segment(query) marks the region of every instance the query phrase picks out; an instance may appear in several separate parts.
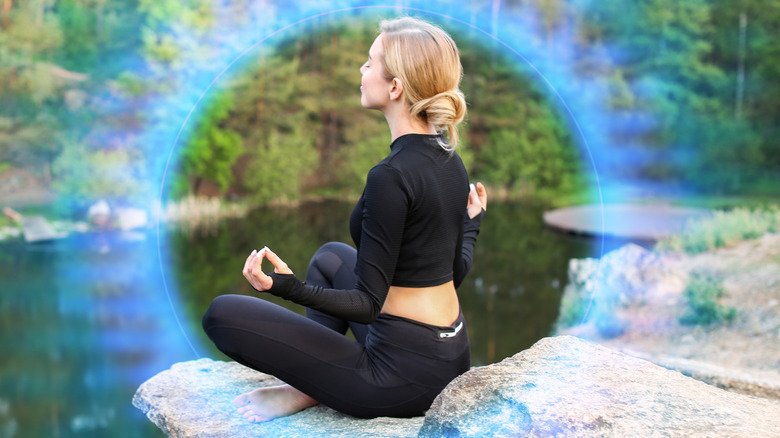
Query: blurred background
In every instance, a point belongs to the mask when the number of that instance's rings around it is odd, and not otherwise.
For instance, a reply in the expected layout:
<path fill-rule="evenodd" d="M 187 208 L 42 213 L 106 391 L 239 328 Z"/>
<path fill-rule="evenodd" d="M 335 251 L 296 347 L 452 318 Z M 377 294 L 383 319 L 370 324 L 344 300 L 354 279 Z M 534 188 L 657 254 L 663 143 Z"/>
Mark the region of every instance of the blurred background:
<path fill-rule="evenodd" d="M 145 437 L 162 435 L 130 402 L 138 385 L 176 362 L 204 357 L 226 360 L 201 333 L 200 317 L 214 295 L 252 292 L 239 272 L 250 251 L 269 245 L 300 274 L 315 250 L 329 239 L 349 242 L 348 217 L 370 167 L 388 153 L 390 137 L 383 115 L 360 107 L 360 71 L 381 19 L 410 14 L 436 23 L 451 33 L 461 49 L 464 72 L 462 87 L 470 107 L 459 151 L 474 181 L 484 181 L 490 192 L 490 211 L 479 239 L 474 269 L 459 291 L 473 344 L 473 365 L 494 363 L 553 333 L 570 258 L 597 257 L 633 239 L 573 235 L 551 231 L 542 220 L 544 212 L 562 206 L 649 203 L 710 209 L 756 208 L 778 202 L 780 173 L 780 3 L 755 0 L 645 0 L 626 3 L 577 0 L 363 1 L 195 0 L 1 0 L 0 13 L 0 207 L 6 207 L 0 227 L 0 437 L 55 436 Z M 655 242 L 632 240 L 648 248 Z"/>

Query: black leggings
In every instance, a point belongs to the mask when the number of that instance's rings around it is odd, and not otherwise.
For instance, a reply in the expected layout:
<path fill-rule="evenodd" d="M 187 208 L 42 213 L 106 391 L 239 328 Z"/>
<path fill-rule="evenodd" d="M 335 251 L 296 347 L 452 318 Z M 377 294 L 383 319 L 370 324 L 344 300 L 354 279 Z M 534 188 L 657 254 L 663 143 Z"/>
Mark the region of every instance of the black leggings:
<path fill-rule="evenodd" d="M 214 300 L 204 316 L 203 325 L 205 332 L 220 350 L 235 361 L 262 372 L 273 375 L 329 407 L 356 417 L 371 418 L 380 416 L 407 417 L 422 415 L 442 389 L 453 379 L 470 368 L 470 353 L 467 332 L 462 312 L 452 326 L 435 326 L 384 313 L 368 325 L 344 321 L 326 314 L 308 309 L 306 317 L 256 297 L 240 295 L 222 295 Z M 331 242 L 320 248 L 313 257 L 306 275 L 307 282 L 335 288 L 354 288 L 355 250 L 344 243 Z M 357 341 L 344 336 L 348 327 L 352 329 Z"/>

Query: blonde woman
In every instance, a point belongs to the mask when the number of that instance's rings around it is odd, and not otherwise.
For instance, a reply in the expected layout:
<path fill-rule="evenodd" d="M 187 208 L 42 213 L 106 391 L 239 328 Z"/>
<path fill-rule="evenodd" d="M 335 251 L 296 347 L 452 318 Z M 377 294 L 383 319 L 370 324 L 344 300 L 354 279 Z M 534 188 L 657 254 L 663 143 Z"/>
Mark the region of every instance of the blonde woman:
<path fill-rule="evenodd" d="M 204 331 L 224 354 L 245 365 L 280 378 L 286 385 L 258 389 L 235 398 L 237 409 L 248 421 L 257 422 L 291 414 L 320 403 L 350 415 L 367 418 L 382 416 L 406 417 L 422 415 L 447 383 L 470 368 L 470 351 L 468 337 L 456 290 L 471 267 L 474 246 L 488 198 L 483 184 L 470 185 L 467 173 L 455 149 L 458 143 L 457 125 L 466 114 L 466 103 L 459 87 L 462 72 L 458 50 L 452 39 L 439 27 L 408 17 L 383 22 L 361 70 L 361 104 L 384 113 L 392 136 L 389 155 L 369 171 L 365 189 L 350 218 L 350 231 L 356 248 L 335 241 L 324 245 L 314 254 L 302 283 L 280 257 L 267 248 L 251 252 L 242 273 L 257 291 L 270 293 L 308 307 L 305 317 L 256 297 L 231 295 L 217 296 L 203 318 Z M 265 258 L 274 266 L 273 273 L 265 274 L 260 266 Z M 356 340 L 343 336 L 350 327 Z"/>

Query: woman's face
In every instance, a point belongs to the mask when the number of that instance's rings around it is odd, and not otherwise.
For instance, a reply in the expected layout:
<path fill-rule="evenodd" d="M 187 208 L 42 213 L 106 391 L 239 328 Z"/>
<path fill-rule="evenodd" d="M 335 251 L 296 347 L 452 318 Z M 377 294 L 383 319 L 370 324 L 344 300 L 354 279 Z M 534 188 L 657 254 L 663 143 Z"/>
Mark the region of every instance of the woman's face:
<path fill-rule="evenodd" d="M 360 69 L 362 75 L 361 84 L 361 102 L 362 106 L 368 109 L 378 109 L 382 110 L 390 100 L 389 93 L 392 81 L 386 80 L 384 67 L 381 61 L 383 58 L 382 35 L 379 35 L 374 42 L 369 50 L 369 59 Z"/>

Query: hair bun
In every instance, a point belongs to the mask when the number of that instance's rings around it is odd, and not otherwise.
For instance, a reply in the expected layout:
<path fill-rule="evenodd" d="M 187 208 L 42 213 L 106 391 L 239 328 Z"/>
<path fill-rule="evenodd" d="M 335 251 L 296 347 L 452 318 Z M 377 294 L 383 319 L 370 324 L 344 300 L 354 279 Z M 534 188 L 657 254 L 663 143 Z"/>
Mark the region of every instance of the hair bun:
<path fill-rule="evenodd" d="M 447 131 L 450 144 L 457 145 L 459 138 L 456 125 L 462 121 L 466 113 L 466 103 L 464 94 L 457 88 L 438 93 L 429 98 L 419 100 L 411 106 L 411 115 L 417 117 L 423 117 L 439 132 Z"/>

